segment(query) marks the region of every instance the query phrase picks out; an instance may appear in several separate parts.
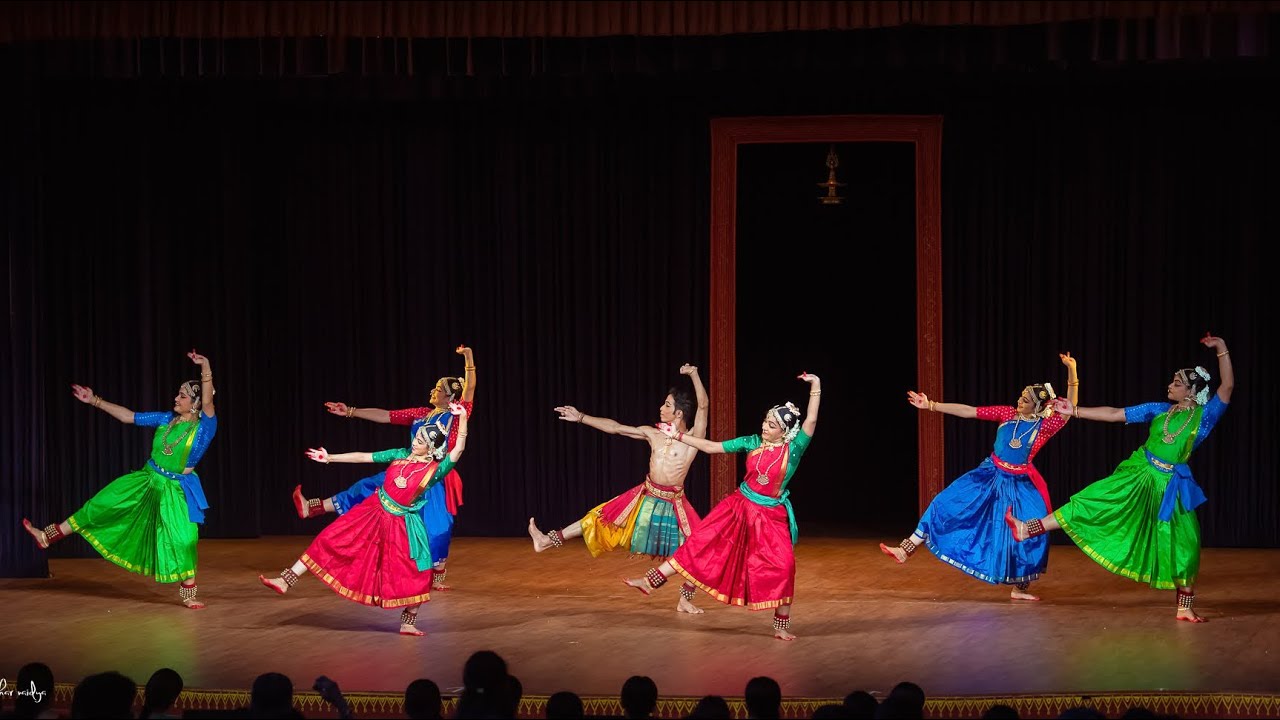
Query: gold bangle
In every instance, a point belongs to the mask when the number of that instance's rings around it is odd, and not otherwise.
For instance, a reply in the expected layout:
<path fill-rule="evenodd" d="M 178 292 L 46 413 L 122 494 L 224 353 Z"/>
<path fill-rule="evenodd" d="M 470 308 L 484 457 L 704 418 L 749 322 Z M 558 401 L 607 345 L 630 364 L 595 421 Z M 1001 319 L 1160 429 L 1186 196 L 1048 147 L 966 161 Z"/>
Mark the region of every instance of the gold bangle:
<path fill-rule="evenodd" d="M 1077 381 L 1075 382 L 1067 382 L 1068 386 L 1078 386 L 1079 384 L 1079 382 Z"/>
<path fill-rule="evenodd" d="M 212 380 L 212 373 L 205 373 L 201 375 L 201 380 L 207 382 Z"/>
<path fill-rule="evenodd" d="M 93 406 L 100 409 L 103 400 L 100 396 L 95 394 L 93 400 Z"/>
<path fill-rule="evenodd" d="M 1222 357 L 1229 354 L 1229 349 L 1228 351 L 1224 351 L 1219 353 L 1217 353 L 1217 357 L 1221 358 Z"/>
<path fill-rule="evenodd" d="M 1075 405 L 1073 415 L 1078 419 L 1083 419 L 1082 415 L 1080 413 L 1080 407 Z"/>
<path fill-rule="evenodd" d="M 349 419 L 354 417 L 354 414 L 358 408 L 354 406 L 348 406 L 346 414 L 346 417 Z"/>
<path fill-rule="evenodd" d="M 463 370 L 471 371 L 476 369 L 476 365 L 465 365 Z"/>
<path fill-rule="evenodd" d="M 821 391 L 816 391 L 814 392 L 810 392 L 809 395 L 812 396 L 818 396 L 822 394 Z"/>
<path fill-rule="evenodd" d="M 929 403 L 929 410 L 932 412 L 936 412 L 935 405 L 935 401 L 930 400 Z"/>
<path fill-rule="evenodd" d="M 466 432 L 458 432 L 457 435 L 458 438 L 466 438 L 468 433 Z"/>

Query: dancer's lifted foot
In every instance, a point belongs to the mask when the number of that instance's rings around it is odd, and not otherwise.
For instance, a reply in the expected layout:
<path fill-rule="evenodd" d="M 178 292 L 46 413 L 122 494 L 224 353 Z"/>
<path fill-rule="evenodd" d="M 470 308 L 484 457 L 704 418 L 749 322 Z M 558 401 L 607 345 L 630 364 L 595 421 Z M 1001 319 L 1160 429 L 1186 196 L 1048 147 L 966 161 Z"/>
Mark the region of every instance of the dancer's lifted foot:
<path fill-rule="evenodd" d="M 303 496 L 300 485 L 296 485 L 291 497 L 297 513 L 300 518 L 305 519 L 323 514 L 332 511 L 322 499 L 316 498 L 308 499 Z"/>
<path fill-rule="evenodd" d="M 23 527 L 33 538 L 41 549 L 47 549 L 50 545 L 45 532 L 35 527 L 28 519 L 24 518 L 22 522 Z"/>
<path fill-rule="evenodd" d="M 636 589 L 645 595 L 651 595 L 651 589 L 648 581 L 644 578 L 633 579 L 623 578 L 622 582 L 627 585 Z"/>
<path fill-rule="evenodd" d="M 535 519 L 530 517 L 528 527 L 528 532 L 532 540 L 535 552 L 541 552 L 554 546 L 554 543 L 548 534 L 541 532 L 535 523 Z"/>
<path fill-rule="evenodd" d="M 900 548 L 887 546 L 883 543 L 879 543 L 879 548 L 883 553 L 891 557 L 899 564 L 905 564 L 908 558 L 905 552 L 900 549 Z"/>
<path fill-rule="evenodd" d="M 882 543 L 878 545 L 882 552 L 891 557 L 899 564 L 905 564 L 915 552 L 919 544 L 912 539 L 917 536 L 913 534 L 912 536 L 903 540 L 895 547 L 891 547 Z"/>
<path fill-rule="evenodd" d="M 1025 523 L 1015 518 L 1012 513 L 1012 506 L 1009 506 L 1006 511 L 1005 520 L 1010 529 L 1015 541 L 1022 542 L 1028 538 L 1028 534 Z"/>
<path fill-rule="evenodd" d="M 282 595 L 286 593 L 297 581 L 298 577 L 293 568 L 287 568 L 281 572 L 279 577 L 271 578 L 259 575 L 260 582 L 267 587 Z M 301 569 L 302 565 L 295 565 Z"/>

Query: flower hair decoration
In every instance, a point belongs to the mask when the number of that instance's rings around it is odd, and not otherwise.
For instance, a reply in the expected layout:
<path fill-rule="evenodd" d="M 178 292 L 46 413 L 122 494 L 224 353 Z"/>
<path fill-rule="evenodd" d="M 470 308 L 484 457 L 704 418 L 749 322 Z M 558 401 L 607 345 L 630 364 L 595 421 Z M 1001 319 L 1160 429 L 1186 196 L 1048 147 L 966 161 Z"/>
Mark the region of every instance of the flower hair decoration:
<path fill-rule="evenodd" d="M 1192 369 L 1186 369 L 1179 371 L 1183 377 L 1183 381 L 1189 386 L 1193 386 L 1192 380 L 1193 374 L 1203 380 L 1203 387 L 1192 396 L 1197 404 L 1203 406 L 1208 402 L 1210 395 L 1208 384 L 1211 378 L 1210 374 L 1203 366 L 1197 366 Z"/>

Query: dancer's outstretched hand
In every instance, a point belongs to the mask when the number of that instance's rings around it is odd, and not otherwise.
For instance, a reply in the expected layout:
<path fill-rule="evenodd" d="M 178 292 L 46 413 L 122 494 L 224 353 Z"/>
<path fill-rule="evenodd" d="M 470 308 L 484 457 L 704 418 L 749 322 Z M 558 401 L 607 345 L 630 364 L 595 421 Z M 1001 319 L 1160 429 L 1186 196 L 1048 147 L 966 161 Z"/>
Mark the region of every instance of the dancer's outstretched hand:
<path fill-rule="evenodd" d="M 908 402 L 919 409 L 928 409 L 930 401 L 926 394 L 913 391 L 908 391 L 907 396 Z"/>
<path fill-rule="evenodd" d="M 203 366 L 209 364 L 208 358 L 196 352 L 194 348 L 186 354 L 195 364 Z"/>
<path fill-rule="evenodd" d="M 583 418 L 583 414 L 579 410 L 572 406 L 559 406 L 553 409 L 559 414 L 559 420 L 571 422 L 581 422 Z"/>
<path fill-rule="evenodd" d="M 809 383 L 811 385 L 817 385 L 820 381 L 819 377 L 815 375 L 805 372 L 803 372 L 797 376 L 797 378 Z"/>
<path fill-rule="evenodd" d="M 345 403 L 339 402 L 325 402 L 324 404 L 328 412 L 335 415 L 344 416 L 348 416 L 349 408 Z"/>
<path fill-rule="evenodd" d="M 328 464 L 330 460 L 329 454 L 325 448 L 322 447 L 318 449 L 308 449 L 305 454 L 309 458 L 317 462 Z"/>
<path fill-rule="evenodd" d="M 1072 357 L 1070 351 L 1058 354 L 1063 365 L 1073 370 L 1076 368 L 1076 359 Z"/>
<path fill-rule="evenodd" d="M 692 364 L 686 363 L 681 366 L 679 373 L 683 375 L 691 375 L 697 372 L 698 368 Z"/>
<path fill-rule="evenodd" d="M 91 388 L 74 384 L 72 384 L 73 394 L 75 398 L 83 403 L 91 403 L 94 397 L 94 393 Z"/>
<path fill-rule="evenodd" d="M 656 426 L 665 436 L 674 438 L 678 433 L 674 425 L 670 423 L 657 423 Z"/>
<path fill-rule="evenodd" d="M 1226 346 L 1225 342 L 1222 338 L 1213 336 L 1206 331 L 1206 335 L 1200 340 L 1202 344 L 1219 352 L 1226 351 Z"/>
<path fill-rule="evenodd" d="M 1054 411 L 1060 414 L 1067 415 L 1074 415 L 1074 404 L 1068 399 L 1064 397 L 1057 397 L 1050 403 Z"/>
<path fill-rule="evenodd" d="M 451 414 L 463 417 L 467 416 L 466 408 L 460 403 L 456 402 L 451 402 L 448 406 Z"/>

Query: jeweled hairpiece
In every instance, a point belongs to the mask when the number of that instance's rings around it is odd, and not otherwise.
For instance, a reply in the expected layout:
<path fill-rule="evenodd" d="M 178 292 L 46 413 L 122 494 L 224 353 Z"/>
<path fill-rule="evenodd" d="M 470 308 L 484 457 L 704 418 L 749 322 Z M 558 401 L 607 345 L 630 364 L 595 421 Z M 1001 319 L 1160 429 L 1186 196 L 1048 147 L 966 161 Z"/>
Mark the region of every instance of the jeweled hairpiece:
<path fill-rule="evenodd" d="M 1210 394 L 1208 384 L 1211 378 L 1210 373 L 1204 368 L 1200 366 L 1192 368 L 1186 368 L 1179 370 L 1177 374 L 1184 384 L 1193 389 L 1198 384 L 1204 385 L 1195 393 L 1193 397 L 1197 404 L 1203 406 L 1208 402 Z M 1200 381 L 1197 381 L 1197 376 Z"/>
<path fill-rule="evenodd" d="M 193 405 L 198 406 L 201 398 L 200 385 L 194 381 L 184 381 L 180 387 L 180 393 L 192 399 Z"/>
<path fill-rule="evenodd" d="M 451 376 L 443 376 L 436 384 L 443 383 L 444 389 L 448 396 L 448 399 L 453 400 L 457 398 L 462 389 L 464 379 Z"/>
<path fill-rule="evenodd" d="M 800 411 L 793 403 L 789 401 L 782 405 L 775 406 L 770 410 L 770 414 L 784 429 L 784 441 L 789 442 L 798 434 L 800 427 Z"/>
<path fill-rule="evenodd" d="M 1040 408 L 1036 415 L 1043 418 L 1049 417 L 1052 413 L 1052 409 L 1049 405 L 1050 401 L 1056 399 L 1056 393 L 1050 383 L 1046 382 L 1041 385 L 1030 385 L 1024 388 L 1024 392 L 1029 392 L 1031 397 L 1036 403 L 1036 405 Z"/>
<path fill-rule="evenodd" d="M 438 420 L 429 424 L 425 424 L 419 429 L 419 433 L 423 435 L 423 439 L 431 449 L 430 455 L 437 460 L 442 459 L 447 445 L 448 431 Z"/>

